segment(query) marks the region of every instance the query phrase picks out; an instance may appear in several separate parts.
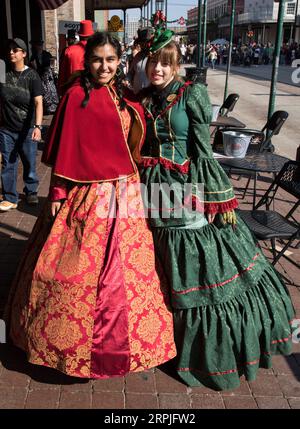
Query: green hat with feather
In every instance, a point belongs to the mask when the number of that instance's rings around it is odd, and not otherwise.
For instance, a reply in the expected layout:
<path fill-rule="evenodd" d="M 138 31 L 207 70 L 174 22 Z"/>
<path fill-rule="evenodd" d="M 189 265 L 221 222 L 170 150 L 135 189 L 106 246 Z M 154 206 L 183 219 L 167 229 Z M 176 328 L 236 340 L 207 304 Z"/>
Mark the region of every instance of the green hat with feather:
<path fill-rule="evenodd" d="M 151 23 L 155 30 L 153 37 L 151 41 L 150 48 L 149 47 L 150 54 L 153 54 L 167 45 L 172 39 L 174 32 L 166 28 L 166 18 L 162 11 L 158 11 L 151 17 Z"/>

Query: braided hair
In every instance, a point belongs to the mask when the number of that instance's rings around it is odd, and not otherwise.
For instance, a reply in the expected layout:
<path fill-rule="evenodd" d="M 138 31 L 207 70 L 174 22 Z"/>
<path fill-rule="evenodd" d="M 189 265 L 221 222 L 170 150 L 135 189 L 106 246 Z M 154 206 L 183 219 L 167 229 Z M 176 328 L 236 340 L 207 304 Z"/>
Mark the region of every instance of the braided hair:
<path fill-rule="evenodd" d="M 113 47 L 119 60 L 122 54 L 121 45 L 117 39 L 106 32 L 97 32 L 89 38 L 86 45 L 84 59 L 84 69 L 80 74 L 80 83 L 83 88 L 85 93 L 85 97 L 82 102 L 82 107 L 86 107 L 90 98 L 90 94 L 93 89 L 97 84 L 93 82 L 92 76 L 90 70 L 89 62 L 95 48 L 101 46 L 108 44 Z M 123 93 L 122 74 L 121 69 L 118 68 L 116 73 L 114 79 L 116 90 L 117 95 L 120 100 L 120 109 L 122 110 L 126 107 L 126 103 L 123 97 Z"/>

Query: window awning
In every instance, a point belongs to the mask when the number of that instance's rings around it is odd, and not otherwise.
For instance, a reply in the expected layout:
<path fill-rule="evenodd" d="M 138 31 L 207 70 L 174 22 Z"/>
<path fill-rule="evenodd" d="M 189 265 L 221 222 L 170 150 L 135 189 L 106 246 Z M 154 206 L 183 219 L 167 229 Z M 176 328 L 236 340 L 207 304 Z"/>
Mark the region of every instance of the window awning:
<path fill-rule="evenodd" d="M 150 0 L 94 0 L 94 10 L 104 10 L 121 9 L 140 8 L 148 4 Z M 41 10 L 52 10 L 57 8 L 69 0 L 36 0 L 38 5 Z"/>
<path fill-rule="evenodd" d="M 94 0 L 94 6 L 95 10 L 104 10 L 121 9 L 140 8 L 148 4 L 150 0 Z"/>
<path fill-rule="evenodd" d="M 41 10 L 51 10 L 55 9 L 64 4 L 64 3 L 69 0 L 36 0 L 36 1 L 38 5 Z"/>

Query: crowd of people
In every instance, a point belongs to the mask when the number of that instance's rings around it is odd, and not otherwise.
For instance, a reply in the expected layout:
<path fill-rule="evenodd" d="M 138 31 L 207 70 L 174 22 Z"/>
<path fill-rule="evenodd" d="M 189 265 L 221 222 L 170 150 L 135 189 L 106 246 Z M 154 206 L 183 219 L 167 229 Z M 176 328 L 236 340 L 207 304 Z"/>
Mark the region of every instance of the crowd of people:
<path fill-rule="evenodd" d="M 248 66 L 268 65 L 273 63 L 274 52 L 274 48 L 273 44 L 269 42 L 265 45 L 257 42 L 253 42 L 247 44 L 233 45 L 231 61 L 232 65 L 241 66 Z M 209 43 L 206 47 L 206 61 L 213 69 L 215 64 L 227 64 L 229 52 L 229 44 L 222 45 L 218 44 L 214 45 Z M 291 66 L 293 61 L 300 58 L 300 47 L 296 42 L 291 44 L 283 44 L 280 53 L 280 59 L 279 64 L 284 65 Z"/>
<path fill-rule="evenodd" d="M 173 39 L 173 32 L 165 28 L 163 19 L 159 15 L 154 27 L 140 30 L 134 47 L 135 53 L 127 64 L 120 42 L 108 33 L 93 32 L 91 22 L 81 22 L 80 42 L 67 48 L 62 59 L 64 78 L 59 78 L 60 101 L 47 136 L 42 161 L 53 169 L 47 204 L 43 207 L 34 227 L 11 289 L 4 316 L 12 343 L 26 352 L 29 363 L 53 368 L 73 377 L 103 379 L 148 369 L 169 361 L 183 382 L 190 386 L 206 386 L 215 390 L 226 390 L 238 387 L 243 373 L 247 380 L 254 380 L 260 367 L 271 368 L 273 354 L 290 354 L 292 345 L 291 321 L 294 317 L 294 310 L 288 291 L 279 275 L 265 257 L 236 211 L 238 203 L 229 179 L 213 155 L 209 132 L 212 110 L 206 87 L 200 83 L 183 80 L 179 74 L 182 49 Z M 37 72 L 31 69 L 25 73 L 37 85 L 30 85 L 27 100 L 32 110 L 24 112 L 22 126 L 17 138 L 27 129 L 31 145 L 40 138 L 41 84 Z M 26 56 L 26 47 L 16 38 L 9 51 L 14 67 L 11 78 L 16 87 L 26 70 L 22 61 Z M 7 111 L 0 134 L 1 151 L 10 135 L 7 84 L 2 84 L 1 103 Z M 14 102 L 18 103 L 18 96 L 10 94 Z"/>
<path fill-rule="evenodd" d="M 241 65 L 245 66 L 258 65 L 267 65 L 273 63 L 274 45 L 270 42 L 264 44 L 253 41 L 248 43 L 233 44 L 231 61 L 233 65 Z M 217 65 L 223 64 L 227 64 L 229 52 L 229 42 L 227 43 L 214 43 L 216 44 L 209 43 L 206 45 L 205 52 L 206 64 L 213 68 Z M 281 48 L 280 55 L 280 65 L 286 65 L 290 66 L 294 60 L 300 58 L 300 47 L 298 43 L 292 43 L 290 44 L 284 43 Z M 192 43 L 180 42 L 181 60 L 182 63 L 187 64 L 196 63 L 197 57 L 197 45 Z"/>

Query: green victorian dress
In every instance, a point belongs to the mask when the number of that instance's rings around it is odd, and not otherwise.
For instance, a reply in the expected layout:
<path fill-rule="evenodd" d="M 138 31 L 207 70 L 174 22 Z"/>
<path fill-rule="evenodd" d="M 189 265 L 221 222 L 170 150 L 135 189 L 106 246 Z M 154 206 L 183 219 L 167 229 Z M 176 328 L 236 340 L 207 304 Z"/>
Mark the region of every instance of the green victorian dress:
<path fill-rule="evenodd" d="M 278 274 L 264 256 L 247 227 L 234 211 L 238 204 L 231 185 L 224 171 L 214 158 L 210 143 L 209 124 L 211 120 L 211 106 L 205 85 L 185 83 L 174 80 L 162 92 L 154 91 L 146 111 L 147 121 L 147 133 L 139 164 L 141 179 L 144 189 L 144 201 L 148 210 L 148 219 L 153 233 L 156 253 L 164 268 L 170 287 L 170 293 L 174 316 L 175 339 L 177 348 L 176 369 L 182 380 L 190 386 L 206 386 L 216 390 L 232 389 L 240 385 L 240 376 L 244 374 L 247 380 L 254 380 L 259 367 L 270 368 L 273 354 L 291 354 L 291 325 L 295 313 L 287 290 Z M 214 222 L 209 224 L 204 213 L 217 213 Z M 191 198 L 179 189 L 191 184 Z M 187 200 L 193 200 L 188 209 L 181 210 Z"/>

